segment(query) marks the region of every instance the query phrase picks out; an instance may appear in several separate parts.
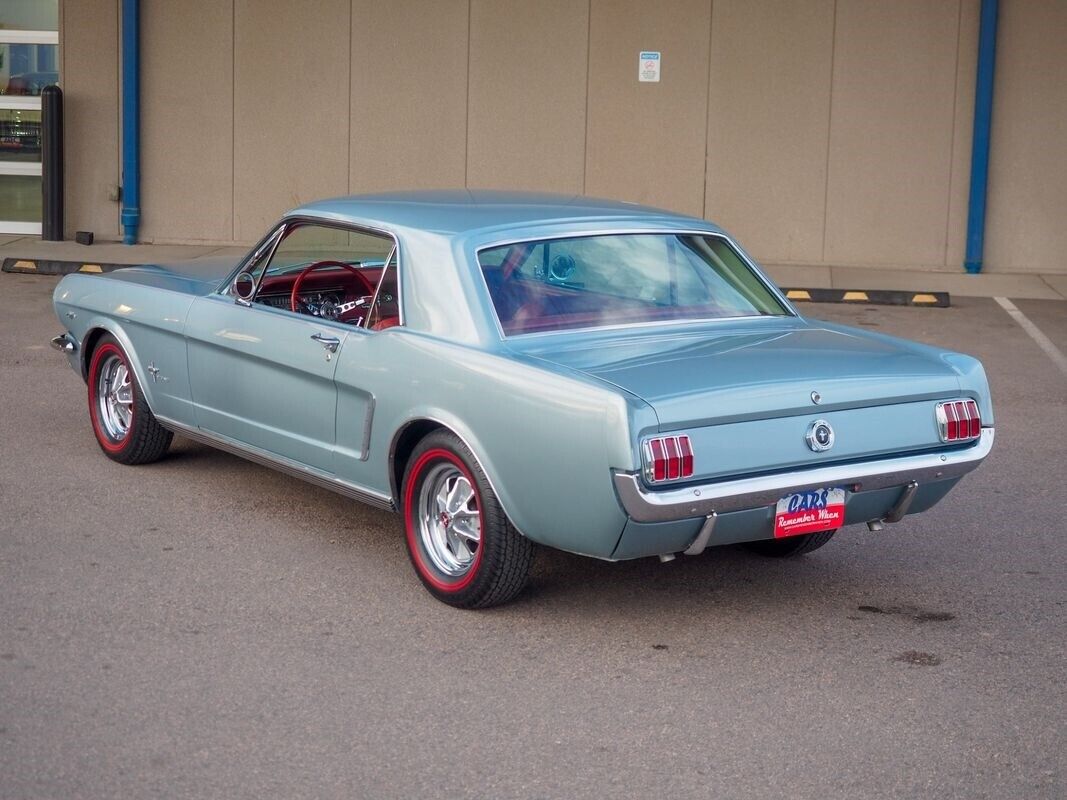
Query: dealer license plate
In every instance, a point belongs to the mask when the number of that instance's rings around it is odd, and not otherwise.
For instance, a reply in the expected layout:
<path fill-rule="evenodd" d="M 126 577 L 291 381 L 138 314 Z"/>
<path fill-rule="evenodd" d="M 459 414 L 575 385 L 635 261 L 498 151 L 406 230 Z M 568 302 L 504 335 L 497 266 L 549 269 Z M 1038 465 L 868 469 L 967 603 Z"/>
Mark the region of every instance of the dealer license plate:
<path fill-rule="evenodd" d="M 844 524 L 845 510 L 845 490 L 840 488 L 829 488 L 804 491 L 783 497 L 777 502 L 774 530 L 774 538 L 779 538 L 839 528 Z"/>

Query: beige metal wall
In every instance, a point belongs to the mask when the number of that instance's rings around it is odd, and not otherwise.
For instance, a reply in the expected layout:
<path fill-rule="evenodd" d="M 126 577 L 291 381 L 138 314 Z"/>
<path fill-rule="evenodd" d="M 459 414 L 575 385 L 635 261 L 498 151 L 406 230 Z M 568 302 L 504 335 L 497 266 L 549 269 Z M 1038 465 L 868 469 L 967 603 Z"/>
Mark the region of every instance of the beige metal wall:
<path fill-rule="evenodd" d="M 661 0 L 390 0 L 142 0 L 143 128 L 142 239 L 163 242 L 245 242 L 256 238 L 284 210 L 307 200 L 350 192 L 452 186 L 520 188 L 586 193 L 649 203 L 717 220 L 767 263 L 856 265 L 958 270 L 963 260 L 978 24 L 978 0 Z M 1067 29 L 1067 3 L 1015 0 L 1001 4 L 986 261 L 988 270 L 1066 272 L 1067 225 L 1067 60 L 1060 33 Z M 62 0 L 61 37 L 68 116 L 68 223 L 104 238 L 119 236 L 118 205 L 107 200 L 108 186 L 118 183 L 118 0 Z M 662 51 L 662 82 L 637 82 L 638 51 Z"/>
<path fill-rule="evenodd" d="M 1027 272 L 1039 264 L 1048 272 L 1067 272 L 1067 149 L 1067 46 L 1063 43 L 1067 34 L 1067 4 L 1061 0 L 1017 0 L 1003 4 L 999 28 L 994 108 L 993 149 L 990 171 L 986 260 L 992 268 Z"/>
<path fill-rule="evenodd" d="M 61 0 L 59 25 L 61 81 L 64 93 L 65 179 L 65 221 L 68 237 L 76 230 L 92 230 L 103 239 L 119 238 L 118 206 L 108 199 L 110 191 L 119 183 L 120 163 L 118 54 L 119 17 L 117 0 Z"/>

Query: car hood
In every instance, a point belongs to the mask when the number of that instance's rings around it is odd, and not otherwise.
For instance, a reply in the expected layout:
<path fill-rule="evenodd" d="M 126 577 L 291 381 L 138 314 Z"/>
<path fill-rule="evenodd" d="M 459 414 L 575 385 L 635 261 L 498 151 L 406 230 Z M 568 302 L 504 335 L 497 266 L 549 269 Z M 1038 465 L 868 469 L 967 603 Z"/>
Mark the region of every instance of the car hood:
<path fill-rule="evenodd" d="M 216 290 L 221 283 L 237 266 L 237 260 L 232 257 L 208 257 L 192 260 L 162 264 L 142 265 L 118 269 L 108 274 L 110 279 L 127 281 L 197 296 L 208 294 Z"/>
<path fill-rule="evenodd" d="M 958 374 L 936 349 L 854 329 L 799 319 L 775 320 L 763 319 L 681 332 L 636 333 L 587 339 L 584 343 L 578 335 L 553 343 L 547 338 L 521 347 L 531 357 L 582 372 L 619 387 L 647 402 L 656 411 L 663 429 L 679 429 L 699 425 L 810 413 L 817 407 L 829 411 L 953 396 L 960 391 Z"/>

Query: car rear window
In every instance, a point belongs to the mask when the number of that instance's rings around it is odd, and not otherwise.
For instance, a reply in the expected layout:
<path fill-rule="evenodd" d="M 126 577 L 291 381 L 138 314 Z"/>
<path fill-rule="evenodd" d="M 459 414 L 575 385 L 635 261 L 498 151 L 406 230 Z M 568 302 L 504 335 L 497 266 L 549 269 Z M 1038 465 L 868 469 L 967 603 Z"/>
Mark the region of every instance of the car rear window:
<path fill-rule="evenodd" d="M 521 242 L 484 249 L 477 254 L 500 324 L 506 335 L 653 322 L 789 314 L 785 308 L 726 240 L 710 235 L 676 234 L 616 234 Z"/>

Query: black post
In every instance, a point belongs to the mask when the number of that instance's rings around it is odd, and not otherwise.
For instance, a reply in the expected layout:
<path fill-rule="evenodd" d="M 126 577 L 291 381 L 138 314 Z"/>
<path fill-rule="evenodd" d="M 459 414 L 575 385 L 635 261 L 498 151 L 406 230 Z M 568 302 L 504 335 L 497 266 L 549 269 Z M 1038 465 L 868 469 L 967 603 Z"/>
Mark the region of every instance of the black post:
<path fill-rule="evenodd" d="M 62 241 L 64 221 L 64 197 L 63 192 L 64 180 L 62 91 L 58 86 L 51 85 L 44 88 L 41 93 L 42 103 L 42 182 L 43 206 L 42 239 L 46 241 Z"/>

